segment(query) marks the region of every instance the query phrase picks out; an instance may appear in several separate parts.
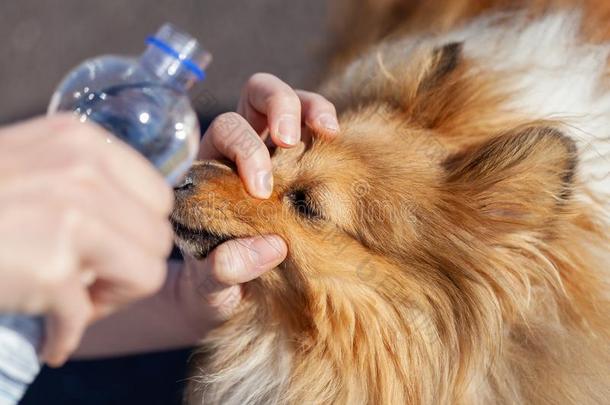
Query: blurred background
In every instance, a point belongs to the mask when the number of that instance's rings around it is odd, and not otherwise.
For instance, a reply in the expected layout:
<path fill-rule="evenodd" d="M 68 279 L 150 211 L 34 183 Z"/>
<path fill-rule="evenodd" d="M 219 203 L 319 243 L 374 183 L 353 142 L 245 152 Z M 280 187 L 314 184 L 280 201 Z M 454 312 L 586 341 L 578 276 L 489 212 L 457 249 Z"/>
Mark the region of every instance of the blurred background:
<path fill-rule="evenodd" d="M 99 1 L 89 0 L 3 0 L 0 4 L 0 35 L 4 43 L 0 59 L 0 125 L 44 113 L 52 92 L 65 73 L 84 59 L 103 54 L 140 54 L 144 49 L 144 40 L 165 22 L 172 22 L 198 39 L 215 57 L 208 71 L 208 79 L 195 90 L 208 94 L 195 101 L 200 113 L 207 116 L 233 108 L 241 86 L 252 73 L 264 71 L 278 75 L 293 86 L 308 87 L 314 85 L 326 63 L 324 58 L 327 21 L 327 2 L 323 0 L 294 1 L 270 0 L 132 0 L 128 1 L 110 0 Z"/>
<path fill-rule="evenodd" d="M 215 57 L 208 71 L 208 79 L 193 90 L 192 98 L 204 128 L 217 113 L 234 109 L 242 85 L 251 74 L 260 71 L 276 74 L 294 87 L 314 88 L 326 65 L 326 44 L 328 40 L 327 2 L 320 0 L 297 1 L 275 0 L 155 0 L 104 1 L 82 0 L 3 0 L 0 4 L 0 35 L 4 44 L 0 57 L 0 126 L 45 113 L 53 89 L 69 70 L 86 58 L 104 54 L 138 54 L 144 50 L 144 37 L 153 33 L 165 22 L 172 22 L 198 39 Z M 140 405 L 179 404 L 187 367 L 189 349 L 171 352 L 102 360 L 73 362 L 57 370 L 44 369 L 21 403 L 25 405 L 120 404 Z"/>

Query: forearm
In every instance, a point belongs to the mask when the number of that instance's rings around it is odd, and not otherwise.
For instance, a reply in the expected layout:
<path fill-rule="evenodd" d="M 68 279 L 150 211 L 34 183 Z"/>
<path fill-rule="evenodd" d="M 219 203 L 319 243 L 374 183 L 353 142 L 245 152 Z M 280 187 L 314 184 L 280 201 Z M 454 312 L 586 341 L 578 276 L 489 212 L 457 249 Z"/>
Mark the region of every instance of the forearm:
<path fill-rule="evenodd" d="M 73 358 L 79 358 L 108 357 L 155 351 L 167 350 L 194 346 L 207 329 L 206 325 L 193 325 L 187 313 L 180 302 L 178 291 L 179 273 L 183 264 L 182 262 L 169 262 L 167 279 L 161 291 L 154 296 L 138 302 L 111 316 L 95 323 L 88 329 L 77 351 L 73 354 Z"/>

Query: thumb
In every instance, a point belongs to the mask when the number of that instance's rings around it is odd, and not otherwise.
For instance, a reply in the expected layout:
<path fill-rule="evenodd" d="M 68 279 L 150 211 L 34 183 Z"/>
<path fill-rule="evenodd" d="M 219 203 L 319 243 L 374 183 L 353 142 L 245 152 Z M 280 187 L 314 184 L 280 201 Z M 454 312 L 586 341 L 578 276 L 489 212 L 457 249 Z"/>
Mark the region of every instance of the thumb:
<path fill-rule="evenodd" d="M 227 287 L 232 286 L 250 281 L 258 277 L 265 272 L 276 267 L 285 259 L 287 252 L 287 247 L 285 243 L 279 236 L 272 235 L 246 238 L 231 240 L 217 247 L 210 255 L 205 262 L 206 272 L 216 285 Z"/>
<path fill-rule="evenodd" d="M 266 236 L 231 240 L 219 246 L 202 262 L 194 262 L 187 258 L 187 266 L 194 270 L 196 296 L 206 301 L 209 306 L 215 310 L 214 316 L 222 320 L 228 319 L 234 312 L 241 302 L 242 294 L 241 284 L 253 280 L 265 272 L 274 268 L 285 259 L 287 252 L 287 247 L 285 243 L 280 237 L 273 235 Z"/>
<path fill-rule="evenodd" d="M 45 339 L 42 352 L 42 359 L 49 365 L 53 367 L 59 367 L 67 360 L 70 355 L 78 346 L 85 329 L 91 320 L 93 315 L 93 306 L 89 298 L 87 291 L 79 280 L 75 280 L 70 285 L 66 285 L 62 290 L 61 295 L 53 305 L 50 314 L 47 316 L 45 328 Z"/>

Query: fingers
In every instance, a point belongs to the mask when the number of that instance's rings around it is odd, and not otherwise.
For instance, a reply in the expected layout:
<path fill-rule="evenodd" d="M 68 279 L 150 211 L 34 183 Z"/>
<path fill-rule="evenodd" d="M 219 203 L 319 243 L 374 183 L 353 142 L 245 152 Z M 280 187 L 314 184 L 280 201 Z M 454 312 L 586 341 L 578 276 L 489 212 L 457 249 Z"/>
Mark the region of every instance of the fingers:
<path fill-rule="evenodd" d="M 165 248 L 155 254 L 142 248 L 123 235 L 116 232 L 102 222 L 91 218 L 84 217 L 80 212 L 68 212 L 64 227 L 71 228 L 65 231 L 71 235 L 73 248 L 80 259 L 79 268 L 90 269 L 95 276 L 94 283 L 90 291 L 96 317 L 106 314 L 125 304 L 155 293 L 161 288 L 166 276 L 166 258 L 171 248 L 171 241 L 166 242 Z"/>
<path fill-rule="evenodd" d="M 146 160 L 128 146 L 96 126 L 80 123 L 67 115 L 26 122 L 2 131 L 2 148 L 5 152 L 0 160 L 0 171 L 4 177 L 0 201 L 6 201 L 2 210 L 16 213 L 4 218 L 2 232 L 17 240 L 2 258 L 29 287 L 26 298 L 21 299 L 21 308 L 34 308 L 33 313 L 48 315 L 47 338 L 43 354 L 50 364 L 59 366 L 76 346 L 86 325 L 94 318 L 135 300 L 154 293 L 162 286 L 166 273 L 166 259 L 171 247 L 171 231 L 167 218 L 172 206 L 172 190 Z M 36 254 L 21 254 L 26 249 Z"/>
<path fill-rule="evenodd" d="M 208 259 L 209 264 L 212 277 L 221 285 L 231 286 L 247 282 L 258 277 L 263 273 L 275 267 L 283 261 L 287 253 L 287 248 L 285 243 L 279 236 L 264 236 L 266 237 L 248 238 L 233 240 L 227 242 L 221 245 L 212 252 Z"/>
<path fill-rule="evenodd" d="M 267 198 L 272 194 L 273 182 L 271 171 L 272 168 L 269 151 L 260 138 L 243 117 L 236 113 L 225 113 L 216 118 L 205 133 L 200 151 L 200 159 L 211 159 L 225 157 L 236 162 L 238 172 L 243 180 L 249 193 L 258 198 Z"/>
<path fill-rule="evenodd" d="M 301 90 L 296 90 L 296 94 L 298 95 L 301 102 L 303 119 L 306 125 L 326 135 L 332 136 L 337 134 L 339 131 L 339 127 L 336 110 L 333 104 L 321 95 L 314 93 Z"/>
<path fill-rule="evenodd" d="M 140 250 L 148 253 L 155 258 L 168 254 L 173 242 L 173 232 L 167 216 L 161 215 L 156 215 L 139 202 L 133 199 L 126 199 L 119 189 L 107 179 L 101 178 L 95 183 L 95 187 L 89 188 L 85 185 L 74 184 L 68 185 L 61 190 L 54 189 L 51 193 L 62 193 L 57 198 L 63 198 L 76 206 L 87 207 L 91 215 L 101 220 L 113 231 L 126 237 Z M 102 196 L 104 201 L 95 200 Z"/>
<path fill-rule="evenodd" d="M 268 128 L 272 142 L 281 147 L 292 147 L 300 141 L 302 120 L 312 128 L 331 137 L 339 131 L 339 127 L 334 106 L 322 96 L 310 92 L 293 90 L 289 85 L 272 75 L 264 73 L 257 73 L 250 78 L 244 87 L 238 106 L 237 113 L 226 113 L 216 118 L 204 136 L 199 155 L 201 159 L 227 158 L 235 161 L 240 175 L 244 182 L 249 193 L 258 198 L 269 198 L 272 192 L 273 184 L 269 151 L 258 135 Z"/>
<path fill-rule="evenodd" d="M 276 267 L 285 259 L 287 252 L 287 247 L 285 243 L 279 236 L 273 235 L 258 237 L 246 238 L 228 241 L 216 248 L 200 266 L 195 261 L 193 268 L 196 272 L 196 290 L 199 297 L 203 296 L 210 307 L 214 308 L 213 314 L 209 315 L 213 318 L 226 319 L 232 314 L 239 305 L 242 295 L 242 290 L 240 284 L 253 280 L 265 272 Z"/>
<path fill-rule="evenodd" d="M 295 145 L 299 142 L 301 135 L 301 103 L 296 93 L 290 86 L 271 74 L 263 73 L 257 73 L 250 78 L 246 84 L 242 93 L 240 105 L 244 111 L 240 111 L 246 116 L 251 119 L 256 126 L 260 126 L 260 114 L 267 117 L 266 123 L 270 131 L 271 138 L 277 146 L 290 147 Z"/>
<path fill-rule="evenodd" d="M 87 148 L 87 152 L 90 153 L 91 159 L 96 159 L 100 167 L 112 182 L 122 189 L 124 193 L 131 195 L 143 204 L 163 215 L 169 214 L 173 205 L 173 195 L 170 187 L 151 164 L 142 156 L 125 143 L 98 128 L 91 128 L 91 135 L 100 137 L 106 143 L 95 148 Z M 104 146 L 112 150 L 107 151 L 101 150 Z M 79 134 L 76 136 L 86 136 L 86 134 Z"/>
<path fill-rule="evenodd" d="M 264 73 L 257 73 L 251 77 L 244 87 L 238 106 L 238 112 L 244 116 L 256 131 L 260 134 L 268 126 L 273 142 L 279 146 L 288 147 L 296 145 L 301 137 L 300 130 L 302 121 L 312 128 L 317 130 L 326 135 L 334 135 L 340 130 L 334 105 L 324 97 L 315 93 L 299 90 L 295 90 L 275 76 Z"/>
<path fill-rule="evenodd" d="M 152 215 L 133 201 L 122 199 L 116 190 L 112 190 L 112 185 L 106 184 L 103 180 L 92 185 L 80 184 L 79 179 L 68 175 L 60 181 L 55 180 L 55 187 L 49 190 L 45 184 L 52 182 L 52 178 L 41 177 L 12 188 L 14 194 L 18 194 L 22 207 L 35 207 L 42 191 L 45 196 L 45 207 L 48 217 L 55 218 L 56 224 L 51 226 L 48 237 L 52 238 L 57 250 L 68 251 L 79 260 L 78 267 L 91 269 L 98 280 L 92 290 L 95 304 L 108 306 L 112 309 L 129 301 L 154 292 L 163 279 L 165 272 L 165 262 L 173 243 L 173 234 L 169 222 L 165 217 Z M 42 227 L 43 219 L 37 222 Z M 0 191 L 0 199 L 4 195 Z"/>
<path fill-rule="evenodd" d="M 70 116 L 60 115 L 47 119 L 45 129 L 53 135 L 40 140 L 39 148 L 43 151 L 44 159 L 54 160 L 57 164 L 92 167 L 100 171 L 127 195 L 131 196 L 156 212 L 164 215 L 169 213 L 173 204 L 173 195 L 170 188 L 152 165 L 142 156 L 132 148 L 98 126 L 89 123 L 84 124 L 79 122 Z M 38 132 L 41 128 L 24 128 L 24 130 Z M 35 120 L 26 125 L 36 126 L 40 124 Z M 53 150 L 56 156 L 48 156 L 47 150 Z"/>
<path fill-rule="evenodd" d="M 54 307 L 50 308 L 50 313 L 46 320 L 45 328 L 46 330 L 44 343 L 42 353 L 42 359 L 49 365 L 53 367 L 59 367 L 65 362 L 70 354 L 77 348 L 85 329 L 90 321 L 93 313 L 93 308 L 86 291 L 78 279 L 74 279 L 70 283 L 63 284 L 57 293 L 62 295 L 61 299 L 54 300 Z"/>
<path fill-rule="evenodd" d="M 21 177 L 5 184 L 11 186 L 6 190 L 0 190 L 0 199 L 18 195 L 24 204 L 29 203 L 33 205 L 39 200 L 41 194 L 45 195 L 45 201 L 48 206 L 52 205 L 56 208 L 56 212 L 72 209 L 77 210 L 84 210 L 83 215 L 102 221 L 114 230 L 118 234 L 124 235 L 135 243 L 139 249 L 144 249 L 155 255 L 166 252 L 169 245 L 174 238 L 168 218 L 154 213 L 138 201 L 128 198 L 108 179 L 100 173 L 85 167 L 57 171 L 52 169 L 38 176 L 35 176 L 24 182 Z"/>

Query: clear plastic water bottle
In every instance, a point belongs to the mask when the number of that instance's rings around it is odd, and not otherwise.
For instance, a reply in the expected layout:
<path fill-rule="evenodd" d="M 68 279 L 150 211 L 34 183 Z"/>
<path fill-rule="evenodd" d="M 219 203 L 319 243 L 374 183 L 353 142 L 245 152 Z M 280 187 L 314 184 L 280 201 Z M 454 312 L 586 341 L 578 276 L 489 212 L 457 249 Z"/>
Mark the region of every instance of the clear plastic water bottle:
<path fill-rule="evenodd" d="M 48 110 L 49 114 L 61 111 L 72 111 L 83 121 L 93 121 L 139 151 L 156 167 L 171 185 L 177 184 L 189 169 L 197 154 L 200 138 L 198 121 L 187 95 L 187 90 L 197 81 L 205 77 L 205 69 L 211 60 L 211 55 L 203 49 L 195 39 L 167 23 L 154 35 L 147 39 L 148 48 L 138 57 L 104 56 L 85 61 L 69 73 L 60 84 L 52 97 Z M 43 337 L 43 323 L 41 318 L 16 315 L 1 315 L 0 320 L 0 405 L 13 405 L 18 403 L 28 386 L 39 372 L 40 366 L 37 353 Z"/>
<path fill-rule="evenodd" d="M 197 117 L 186 94 L 194 82 L 204 78 L 204 69 L 211 60 L 211 55 L 200 47 L 197 41 L 167 23 L 155 35 L 147 39 L 148 49 L 138 58 L 105 56 L 86 61 L 67 75 L 54 94 L 49 107 L 49 113 L 60 111 L 75 111 L 83 121 L 93 120 L 135 148 L 153 163 L 171 184 L 175 184 L 189 168 L 197 154 L 200 135 Z"/>

